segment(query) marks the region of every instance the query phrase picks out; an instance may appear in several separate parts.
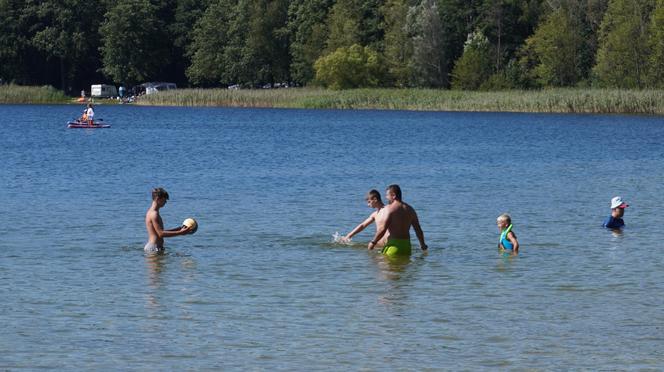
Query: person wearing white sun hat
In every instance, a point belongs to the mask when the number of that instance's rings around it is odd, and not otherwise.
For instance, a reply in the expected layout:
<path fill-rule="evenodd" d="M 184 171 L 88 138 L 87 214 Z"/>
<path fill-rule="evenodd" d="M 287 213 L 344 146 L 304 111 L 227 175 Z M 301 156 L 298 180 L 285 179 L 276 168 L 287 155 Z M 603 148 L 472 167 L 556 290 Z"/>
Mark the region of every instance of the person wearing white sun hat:
<path fill-rule="evenodd" d="M 623 219 L 624 211 L 629 205 L 623 201 L 623 200 L 619 195 L 611 199 L 611 215 L 604 221 L 603 226 L 607 228 L 614 229 L 618 229 L 622 228 L 625 224 Z"/>

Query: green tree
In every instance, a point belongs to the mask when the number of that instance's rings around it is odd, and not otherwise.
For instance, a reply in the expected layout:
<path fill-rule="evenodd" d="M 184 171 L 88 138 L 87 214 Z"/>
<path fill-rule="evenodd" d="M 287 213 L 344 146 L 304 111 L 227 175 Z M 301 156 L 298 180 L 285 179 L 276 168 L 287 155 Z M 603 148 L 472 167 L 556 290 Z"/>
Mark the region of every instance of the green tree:
<path fill-rule="evenodd" d="M 290 61 L 288 49 L 288 32 L 286 27 L 288 4 L 287 0 L 252 0 L 250 13 L 247 38 L 242 51 L 242 61 L 246 71 L 244 83 L 255 85 L 289 80 L 289 68 Z"/>
<path fill-rule="evenodd" d="M 316 75 L 316 79 L 332 89 L 345 89 L 363 87 L 374 87 L 380 85 L 385 73 L 383 64 L 377 52 L 369 47 L 363 47 L 357 44 L 347 47 L 340 48 L 328 55 L 319 58 L 315 63 Z"/>
<path fill-rule="evenodd" d="M 24 68 L 25 54 L 25 47 L 28 43 L 25 38 L 23 29 L 20 21 L 21 7 L 18 1 L 4 0 L 0 0 L 0 78 L 5 82 L 10 82 L 20 80 L 26 73 Z"/>
<path fill-rule="evenodd" d="M 597 55 L 597 63 L 593 70 L 601 86 L 628 88 L 640 88 L 645 86 L 647 81 L 646 77 L 649 53 L 647 31 L 651 12 L 655 0 L 611 0 L 600 28 L 600 45 Z"/>
<path fill-rule="evenodd" d="M 198 85 L 212 85 L 221 83 L 225 64 L 225 49 L 229 41 L 228 29 L 234 12 L 235 4 L 230 0 L 219 0 L 210 4 L 193 28 L 192 36 L 192 40 L 188 48 L 187 52 L 191 62 L 187 70 L 187 75 L 193 84 Z"/>
<path fill-rule="evenodd" d="M 480 32 L 475 32 L 469 35 L 465 45 L 463 54 L 456 63 L 452 72 L 452 89 L 477 90 L 488 79 L 492 72 L 492 61 L 489 40 Z"/>
<path fill-rule="evenodd" d="M 117 82 L 131 84 L 151 79 L 158 76 L 160 72 L 170 61 L 169 39 L 164 24 L 157 16 L 158 8 L 148 0 L 121 0 L 108 10 L 99 31 L 102 36 L 102 44 L 101 49 L 103 65 L 102 72 Z"/>
<path fill-rule="evenodd" d="M 653 87 L 664 88 L 664 0 L 657 0 L 657 4 L 655 9 L 653 12 L 649 29 L 649 45 L 651 53 L 649 60 L 648 85 Z"/>
<path fill-rule="evenodd" d="M 532 34 L 538 22 L 541 11 L 541 0 L 484 0 L 478 9 L 479 15 L 475 28 L 483 31 L 489 41 L 494 62 L 494 70 L 499 71 L 504 68 L 504 63 L 513 58 L 515 52 L 523 43 L 526 38 Z"/>
<path fill-rule="evenodd" d="M 202 17 L 210 2 L 209 0 L 171 0 L 162 4 L 162 9 L 161 13 L 166 13 L 165 20 L 167 27 L 167 31 L 169 35 L 171 53 L 171 62 L 169 70 L 164 73 L 168 75 L 169 81 L 177 82 L 178 86 L 188 84 L 187 74 L 187 70 L 191 60 L 188 53 L 189 47 L 193 42 L 195 26 Z"/>
<path fill-rule="evenodd" d="M 289 16 L 288 27 L 290 35 L 290 52 L 292 61 L 290 67 L 290 72 L 294 81 L 300 84 L 306 84 L 313 80 L 315 76 L 315 72 L 313 66 L 315 62 L 323 53 L 328 35 L 328 30 L 326 22 L 333 0 L 293 0 L 290 5 L 288 10 Z"/>
<path fill-rule="evenodd" d="M 384 53 L 387 70 L 393 84 L 399 87 L 403 87 L 412 85 L 413 76 L 412 67 L 413 43 L 407 29 L 407 16 L 409 8 L 408 0 L 387 0 L 381 10 L 384 20 Z"/>
<path fill-rule="evenodd" d="M 479 13 L 483 0 L 438 0 L 438 4 L 440 11 L 443 30 L 443 45 L 442 47 L 446 55 L 446 70 L 450 71 L 454 68 L 454 63 L 460 58 L 464 51 L 464 46 L 469 34 L 476 30 L 479 20 Z"/>
<path fill-rule="evenodd" d="M 414 75 L 414 81 L 418 86 L 437 87 L 441 87 L 447 84 L 447 67 L 443 45 L 443 30 L 437 5 L 433 0 L 423 0 L 416 6 L 409 8 L 407 19 L 407 28 L 412 39 L 413 48 L 412 67 Z"/>
<path fill-rule="evenodd" d="M 47 60 L 56 59 L 59 67 L 60 86 L 62 90 L 71 92 L 74 79 L 79 71 L 98 65 L 98 56 L 99 36 L 96 28 L 100 21 L 103 7 L 100 1 L 94 0 L 73 0 L 59 1 L 49 0 L 36 3 L 27 2 L 24 12 L 34 12 L 36 20 L 32 27 L 33 34 L 31 40 L 32 45 L 38 50 L 44 54 Z"/>
<path fill-rule="evenodd" d="M 583 52 L 586 45 L 581 23 L 573 9 L 560 7 L 548 15 L 535 32 L 526 42 L 527 47 L 532 49 L 536 55 L 537 61 L 534 71 L 539 83 L 546 86 L 573 86 L 588 74 L 584 69 L 583 58 Z"/>
<path fill-rule="evenodd" d="M 329 31 L 329 36 L 326 43 L 326 52 L 330 53 L 342 47 L 348 47 L 354 44 L 369 46 L 376 50 L 382 50 L 383 29 L 382 28 L 383 22 L 382 15 L 379 11 L 383 4 L 383 0 L 338 0 L 331 9 L 327 22 Z"/>
<path fill-rule="evenodd" d="M 248 66 L 244 65 L 243 52 L 247 39 L 248 31 L 248 25 L 250 21 L 251 13 L 251 0 L 237 0 L 231 15 L 229 17 L 230 20 L 227 28 L 228 40 L 223 53 L 223 62 L 221 80 L 222 83 L 227 85 L 240 83 L 245 84 L 250 80 L 251 71 L 248 71 Z"/>

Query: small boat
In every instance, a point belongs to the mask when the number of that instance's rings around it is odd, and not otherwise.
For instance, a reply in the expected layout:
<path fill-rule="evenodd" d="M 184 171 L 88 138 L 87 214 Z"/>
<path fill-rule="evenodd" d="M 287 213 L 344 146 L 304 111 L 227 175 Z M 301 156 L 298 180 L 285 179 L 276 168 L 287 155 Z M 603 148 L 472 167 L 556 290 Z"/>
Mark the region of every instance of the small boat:
<path fill-rule="evenodd" d="M 106 128 L 110 128 L 111 126 L 110 124 L 106 124 L 97 122 L 93 122 L 93 124 L 90 124 L 87 122 L 82 121 L 78 120 L 72 120 L 67 123 L 67 128 L 85 128 L 89 129 Z"/>

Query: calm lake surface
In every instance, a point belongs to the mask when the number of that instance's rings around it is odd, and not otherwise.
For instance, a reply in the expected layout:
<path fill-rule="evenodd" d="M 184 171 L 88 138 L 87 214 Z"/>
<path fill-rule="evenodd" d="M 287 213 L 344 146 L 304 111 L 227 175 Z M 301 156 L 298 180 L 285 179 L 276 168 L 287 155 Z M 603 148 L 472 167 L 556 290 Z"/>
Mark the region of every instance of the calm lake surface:
<path fill-rule="evenodd" d="M 97 106 L 95 113 L 113 126 L 102 130 L 66 129 L 65 122 L 82 111 L 82 106 L 0 106 L 0 216 L 3 225 L 0 251 L 0 369 L 118 370 L 211 369 L 261 370 L 584 369 L 664 369 L 664 117 L 362 111 L 331 111 Z M 430 251 L 422 255 L 415 238 L 411 262 L 393 264 L 365 247 L 375 230 L 373 225 L 347 245 L 333 243 L 334 232 L 345 234 L 371 214 L 362 198 L 371 187 L 382 191 L 391 183 L 401 184 L 405 200 L 417 209 Z M 150 189 L 163 185 L 172 197 L 161 213 L 167 228 L 177 226 L 188 216 L 199 220 L 198 233 L 166 240 L 166 255 L 146 256 L 144 217 L 150 202 Z M 519 257 L 507 258 L 498 255 L 496 216 L 509 211 L 522 247 Z M 621 195 L 630 205 L 625 214 L 626 227 L 621 235 L 602 228 L 614 195 Z"/>

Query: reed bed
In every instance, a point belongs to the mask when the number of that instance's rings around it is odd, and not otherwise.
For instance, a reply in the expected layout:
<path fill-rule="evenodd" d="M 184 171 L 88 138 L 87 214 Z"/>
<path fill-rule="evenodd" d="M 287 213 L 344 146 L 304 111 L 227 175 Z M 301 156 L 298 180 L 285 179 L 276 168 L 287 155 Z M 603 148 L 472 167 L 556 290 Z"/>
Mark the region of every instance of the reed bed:
<path fill-rule="evenodd" d="M 619 113 L 664 115 L 664 90 L 575 89 L 522 90 L 481 92 L 423 89 L 360 89 L 336 91 L 313 88 L 290 88 L 282 89 L 229 90 L 225 89 L 180 89 L 142 97 L 137 103 L 143 105 L 188 106 L 256 107 L 338 109 L 382 109 L 436 111 L 465 111 L 571 113 Z"/>
<path fill-rule="evenodd" d="M 0 104 L 60 104 L 69 102 L 70 98 L 66 96 L 63 92 L 50 86 L 34 87 L 36 86 L 22 86 L 10 84 L 11 85 L 0 85 Z"/>

